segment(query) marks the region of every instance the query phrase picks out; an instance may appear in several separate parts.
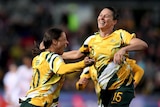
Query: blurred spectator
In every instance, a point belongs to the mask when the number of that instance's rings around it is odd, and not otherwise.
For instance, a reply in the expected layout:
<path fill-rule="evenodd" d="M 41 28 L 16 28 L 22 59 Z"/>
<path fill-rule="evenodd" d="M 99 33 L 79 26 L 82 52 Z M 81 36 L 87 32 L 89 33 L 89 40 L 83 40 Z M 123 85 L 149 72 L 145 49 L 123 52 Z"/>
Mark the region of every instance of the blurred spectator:
<path fill-rule="evenodd" d="M 15 105 L 18 104 L 13 101 L 15 100 L 11 98 L 13 98 L 13 92 L 14 94 L 13 90 L 16 88 L 17 80 L 17 65 L 15 63 L 11 63 L 8 68 L 9 68 L 8 72 L 6 73 L 3 80 L 4 86 L 4 93 L 5 91 L 4 96 L 5 100 L 7 103 L 7 107 L 19 107 Z"/>
<path fill-rule="evenodd" d="M 13 94 L 15 102 L 17 102 L 17 103 L 19 106 L 18 102 L 19 104 L 19 99 L 20 97 L 24 97 L 29 89 L 31 80 L 32 78 L 32 68 L 31 64 L 32 66 L 31 60 L 32 62 L 32 55 L 27 53 L 25 53 L 25 54 L 22 58 L 22 65 L 18 66 L 17 71 L 17 78 L 18 80 L 16 85 L 17 85 L 15 89 Z"/>

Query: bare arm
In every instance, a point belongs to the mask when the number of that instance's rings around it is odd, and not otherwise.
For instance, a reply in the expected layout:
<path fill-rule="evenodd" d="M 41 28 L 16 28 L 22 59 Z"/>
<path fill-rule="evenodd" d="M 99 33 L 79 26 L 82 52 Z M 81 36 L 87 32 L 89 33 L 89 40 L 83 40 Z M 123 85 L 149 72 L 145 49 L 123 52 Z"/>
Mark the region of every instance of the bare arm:
<path fill-rule="evenodd" d="M 148 49 L 148 47 L 147 43 L 142 40 L 137 38 L 133 38 L 130 42 L 131 43 L 127 46 L 123 47 L 123 50 L 127 52 L 132 51 L 136 51 L 145 50 L 147 47 Z"/>
<path fill-rule="evenodd" d="M 72 60 L 78 59 L 84 57 L 82 56 L 86 56 L 78 50 L 71 50 L 73 51 L 64 52 L 62 56 L 63 59 Z"/>
<path fill-rule="evenodd" d="M 115 52 L 114 59 L 114 63 L 120 64 L 122 60 L 124 55 L 128 52 L 132 51 L 136 51 L 145 50 L 147 47 L 148 49 L 148 47 L 147 43 L 142 40 L 137 38 L 133 38 L 130 42 L 130 44 L 122 48 L 116 53 Z"/>

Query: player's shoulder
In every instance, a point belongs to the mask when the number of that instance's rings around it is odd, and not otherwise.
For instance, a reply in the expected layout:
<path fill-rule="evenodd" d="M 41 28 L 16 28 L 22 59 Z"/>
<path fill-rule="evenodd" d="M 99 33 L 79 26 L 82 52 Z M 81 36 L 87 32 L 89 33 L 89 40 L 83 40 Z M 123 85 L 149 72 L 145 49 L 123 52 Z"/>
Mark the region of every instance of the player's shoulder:
<path fill-rule="evenodd" d="M 54 60 L 56 58 L 61 56 L 57 54 L 52 52 L 42 52 L 40 55 L 36 56 L 33 60 L 33 64 L 39 62 L 37 63 L 42 63 L 44 61 L 49 61 L 49 62 Z"/>
<path fill-rule="evenodd" d="M 51 61 L 52 59 L 52 61 L 56 58 L 62 59 L 60 58 L 62 57 L 58 54 L 53 52 L 48 52 L 50 53 L 46 54 L 45 58 L 47 61 Z"/>
<path fill-rule="evenodd" d="M 92 35 L 90 35 L 84 42 L 84 44 L 87 44 L 97 36 L 94 34 Z"/>
<path fill-rule="evenodd" d="M 43 52 L 38 56 L 41 58 L 45 58 L 46 59 L 51 57 L 60 56 L 59 54 L 52 52 L 45 51 L 47 52 Z"/>
<path fill-rule="evenodd" d="M 91 39 L 96 37 L 96 36 L 95 32 L 94 34 L 89 36 L 87 39 Z"/>

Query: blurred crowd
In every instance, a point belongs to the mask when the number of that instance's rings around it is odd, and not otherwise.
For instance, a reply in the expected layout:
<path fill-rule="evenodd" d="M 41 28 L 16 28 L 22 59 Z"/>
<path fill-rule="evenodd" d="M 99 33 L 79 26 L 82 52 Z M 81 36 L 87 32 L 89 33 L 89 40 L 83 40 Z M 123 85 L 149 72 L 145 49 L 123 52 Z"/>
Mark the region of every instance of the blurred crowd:
<path fill-rule="evenodd" d="M 96 19 L 98 14 L 101 7 L 95 4 L 90 4 L 78 3 L 80 4 L 72 3 L 62 3 L 54 2 L 51 0 L 1 0 L 0 3 L 0 88 L 6 95 L 6 99 L 9 93 L 10 95 L 10 89 L 12 86 L 16 86 L 16 88 L 22 89 L 24 83 L 29 84 L 28 82 L 23 82 L 24 78 L 29 79 L 25 81 L 30 81 L 30 76 L 32 71 L 29 66 L 27 66 L 24 60 L 24 56 L 30 56 L 32 58 L 30 54 L 34 44 L 34 41 L 40 42 L 42 38 L 44 31 L 49 27 L 53 26 L 57 26 L 63 28 L 67 34 L 69 45 L 66 51 L 69 50 L 78 49 L 86 38 L 91 35 L 95 32 L 97 32 L 97 26 Z M 136 90 L 137 92 L 145 95 L 160 94 L 160 30 L 160 7 L 153 7 L 152 5 L 144 8 L 138 8 L 126 7 L 124 3 L 124 5 L 118 7 L 120 18 L 116 28 L 117 29 L 121 28 L 133 33 L 135 32 L 137 37 L 142 39 L 148 43 L 149 47 L 145 52 L 133 52 L 129 55 L 134 59 L 136 59 L 138 64 L 144 69 L 145 73 L 143 78 Z M 63 91 L 76 91 L 75 86 L 76 81 L 79 79 L 79 73 L 76 73 L 68 75 L 63 87 Z M 94 86 L 91 80 L 85 91 L 90 92 L 94 92 Z M 31 59 L 27 62 L 31 64 Z M 106 4 L 107 7 L 107 1 Z"/>

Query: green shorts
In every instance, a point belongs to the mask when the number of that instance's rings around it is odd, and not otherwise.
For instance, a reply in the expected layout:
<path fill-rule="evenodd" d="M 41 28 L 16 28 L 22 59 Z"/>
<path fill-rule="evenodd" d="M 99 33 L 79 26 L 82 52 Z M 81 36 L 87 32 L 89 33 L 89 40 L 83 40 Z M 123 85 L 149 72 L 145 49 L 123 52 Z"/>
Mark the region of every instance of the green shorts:
<path fill-rule="evenodd" d="M 104 90 L 101 90 L 100 95 L 100 99 L 99 97 L 100 102 L 99 107 L 129 107 L 129 105 L 131 101 L 134 97 L 134 87 L 132 83 L 131 85 L 127 86 L 124 85 L 119 88 L 120 89 L 114 90 L 106 90 L 108 89 Z"/>

